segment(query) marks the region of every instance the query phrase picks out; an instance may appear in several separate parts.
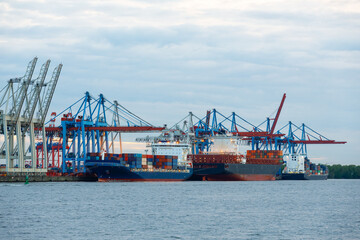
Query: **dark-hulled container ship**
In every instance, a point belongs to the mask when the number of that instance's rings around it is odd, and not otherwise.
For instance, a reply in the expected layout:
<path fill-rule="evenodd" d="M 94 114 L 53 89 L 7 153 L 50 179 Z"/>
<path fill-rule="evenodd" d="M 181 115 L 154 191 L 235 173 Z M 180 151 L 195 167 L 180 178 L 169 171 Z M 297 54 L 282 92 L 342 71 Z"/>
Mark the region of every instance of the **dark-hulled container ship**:
<path fill-rule="evenodd" d="M 226 181 L 264 181 L 275 180 L 276 174 L 279 170 L 283 162 L 282 159 L 282 151 L 274 150 L 248 150 L 246 156 L 237 154 L 218 154 L 212 153 L 204 154 L 188 155 L 188 160 L 193 162 L 193 175 L 190 180 Z"/>
<path fill-rule="evenodd" d="M 185 165 L 178 165 L 178 156 L 160 155 L 125 154 L 105 154 L 103 160 L 101 155 L 97 153 L 89 153 L 85 165 L 90 172 L 96 174 L 98 181 L 173 181 L 184 181 L 191 177 L 192 173 L 192 168 L 188 167 Z"/>

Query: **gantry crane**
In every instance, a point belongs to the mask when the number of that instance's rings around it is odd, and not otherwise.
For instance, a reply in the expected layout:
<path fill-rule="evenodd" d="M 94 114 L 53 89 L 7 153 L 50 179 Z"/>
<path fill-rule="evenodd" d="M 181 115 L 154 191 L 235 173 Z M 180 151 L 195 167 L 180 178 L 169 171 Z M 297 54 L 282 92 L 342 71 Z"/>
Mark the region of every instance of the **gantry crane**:
<path fill-rule="evenodd" d="M 5 104 L 5 109 L 0 111 L 1 117 L 2 129 L 1 133 L 4 134 L 4 140 L 3 144 L 1 148 L 3 156 L 5 156 L 6 160 L 6 170 L 7 172 L 15 167 L 20 167 L 22 170 L 24 162 L 23 155 L 18 153 L 23 153 L 23 147 L 21 127 L 21 122 L 19 119 L 22 107 L 25 99 L 27 95 L 27 90 L 31 82 L 31 80 L 37 61 L 36 57 L 30 61 L 28 65 L 24 76 L 17 78 L 13 78 L 9 80 L 6 89 L 0 102 L 0 106 L 3 107 Z M 19 161 L 18 162 L 14 164 L 15 160 Z M 16 91 L 13 90 L 16 88 Z"/>
<path fill-rule="evenodd" d="M 291 122 L 279 130 L 275 131 L 278 120 L 286 98 L 284 93 L 274 119 L 266 118 L 265 121 L 258 125 L 253 124 L 234 112 L 226 116 L 215 109 L 208 111 L 204 117 L 200 118 L 195 115 L 191 112 L 179 122 L 165 131 L 171 132 L 179 129 L 178 124 L 183 121 L 187 128 L 181 131 L 186 137 L 182 136 L 182 140 L 186 140 L 191 147 L 193 154 L 204 153 L 210 151 L 215 138 L 220 138 L 235 139 L 238 144 L 248 145 L 251 150 L 283 150 L 285 162 L 289 158 L 294 158 L 295 154 L 307 155 L 306 144 L 342 144 L 347 143 L 328 139 L 318 133 L 304 124 L 299 128 Z M 166 137 L 171 135 L 162 134 L 160 137 L 137 139 L 140 141 L 167 141 Z M 302 134 L 300 138 L 294 133 L 301 129 Z M 282 131 L 287 127 L 289 128 L 287 134 Z M 261 128 L 266 122 L 266 129 Z M 316 135 L 320 136 L 318 138 L 314 137 Z M 195 118 L 195 124 L 192 123 Z"/>
<path fill-rule="evenodd" d="M 35 153 L 35 136 L 34 127 L 43 126 L 47 113 L 52 97 L 52 93 L 49 97 L 41 99 L 41 94 L 45 89 L 53 93 L 55 89 L 57 81 L 59 77 L 60 71 L 56 71 L 58 76 L 53 77 L 47 84 L 45 81 L 46 77 L 51 60 L 47 60 L 42 66 L 40 70 L 39 75 L 36 79 L 32 79 L 38 58 L 36 57 L 30 61 L 27 67 L 25 75 L 22 77 L 10 79 L 6 86 L 0 102 L 0 115 L 1 129 L 0 133 L 4 135 L 4 141 L 1 146 L 0 151 L 0 157 L 6 159 L 6 172 L 44 172 L 47 170 L 46 157 L 40 168 L 35 163 L 36 158 Z M 47 108 L 42 110 L 35 118 L 35 113 L 37 108 L 41 109 L 41 106 L 47 106 Z M 42 136 L 45 138 L 45 131 Z M 26 147 L 27 143 L 30 146 Z M 29 151 L 32 156 L 29 156 Z M 28 164 L 25 164 L 28 159 Z"/>
<path fill-rule="evenodd" d="M 54 119 L 61 118 L 61 125 L 53 127 L 45 127 L 48 136 L 46 142 L 39 143 L 36 149 L 40 152 L 36 155 L 43 155 L 44 145 L 49 152 L 48 156 L 56 156 L 53 151 L 58 154 L 58 149 L 51 146 L 52 140 L 55 136 L 60 136 L 60 140 L 55 143 L 61 142 L 61 171 L 64 173 L 83 173 L 87 170 L 84 167 L 88 154 L 93 153 L 110 153 L 115 151 L 114 143 L 116 139 L 116 135 L 120 136 L 119 140 L 120 146 L 120 151 L 122 151 L 121 142 L 121 133 L 140 132 L 153 132 L 162 131 L 164 127 L 156 127 L 133 113 L 121 105 L 117 101 L 111 102 L 101 93 L 98 98 L 93 97 L 89 92 L 86 92 L 84 97 L 80 99 L 64 110 L 52 118 L 49 122 L 53 123 Z M 52 167 L 56 161 L 54 158 L 49 161 Z"/>

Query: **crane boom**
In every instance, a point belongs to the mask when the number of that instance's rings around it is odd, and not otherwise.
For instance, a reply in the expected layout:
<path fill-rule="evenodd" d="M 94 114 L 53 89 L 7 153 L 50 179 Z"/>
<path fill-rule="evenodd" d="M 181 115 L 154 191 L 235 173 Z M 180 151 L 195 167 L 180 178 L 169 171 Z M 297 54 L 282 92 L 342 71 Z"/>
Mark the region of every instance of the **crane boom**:
<path fill-rule="evenodd" d="M 24 112 L 24 117 L 28 119 L 28 121 L 27 125 L 29 125 L 32 120 L 36 107 L 40 97 L 41 90 L 44 84 L 44 83 L 47 73 L 50 64 L 50 60 L 47 60 L 42 66 L 39 74 L 38 81 L 39 82 L 36 82 L 32 90 L 29 101 Z"/>
<path fill-rule="evenodd" d="M 29 62 L 25 76 L 23 77 L 24 81 L 23 82 L 19 88 L 19 90 L 18 94 L 14 100 L 13 108 L 10 111 L 10 115 L 14 117 L 13 118 L 12 120 L 15 124 L 18 121 L 25 98 L 27 94 L 27 90 L 30 84 L 33 73 L 36 65 L 37 60 L 37 56 L 31 61 Z"/>
<path fill-rule="evenodd" d="M 40 101 L 40 106 L 38 114 L 40 115 L 41 123 L 41 125 L 43 125 L 45 121 L 46 116 L 54 93 L 61 70 L 63 65 L 61 64 L 59 64 L 54 70 L 50 82 L 48 83 L 47 90 L 41 102 Z"/>
<path fill-rule="evenodd" d="M 279 107 L 275 118 L 271 129 L 270 132 L 270 134 L 273 134 L 278 120 L 281 111 L 286 97 L 286 93 L 284 93 L 282 100 Z"/>

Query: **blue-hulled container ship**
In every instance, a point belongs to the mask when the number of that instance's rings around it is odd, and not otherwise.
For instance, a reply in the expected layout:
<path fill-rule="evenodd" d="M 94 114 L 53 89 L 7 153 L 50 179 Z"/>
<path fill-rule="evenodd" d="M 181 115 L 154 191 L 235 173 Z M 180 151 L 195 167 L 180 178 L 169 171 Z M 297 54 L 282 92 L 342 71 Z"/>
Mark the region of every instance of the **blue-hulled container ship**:
<path fill-rule="evenodd" d="M 87 169 L 98 177 L 98 181 L 106 182 L 111 181 L 184 181 L 192 176 L 192 167 L 185 164 L 178 164 L 178 156 L 164 155 L 149 155 L 125 153 L 123 154 L 104 154 L 104 156 L 98 153 L 88 153 L 85 165 Z"/>
<path fill-rule="evenodd" d="M 306 155 L 298 154 L 289 154 L 284 156 L 285 163 L 285 167 L 282 173 L 281 178 L 283 180 L 327 180 L 328 176 L 328 169 L 326 165 L 312 163 L 307 157 Z"/>

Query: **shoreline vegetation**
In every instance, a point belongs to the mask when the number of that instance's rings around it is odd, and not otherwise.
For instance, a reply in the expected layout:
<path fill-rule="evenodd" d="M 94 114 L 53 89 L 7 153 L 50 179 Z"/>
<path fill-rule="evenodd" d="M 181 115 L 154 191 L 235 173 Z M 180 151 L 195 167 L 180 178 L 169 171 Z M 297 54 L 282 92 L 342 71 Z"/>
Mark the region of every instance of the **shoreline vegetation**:
<path fill-rule="evenodd" d="M 327 165 L 329 172 L 328 179 L 360 179 L 360 166 L 354 165 L 344 165 L 337 164 L 333 165 Z"/>

